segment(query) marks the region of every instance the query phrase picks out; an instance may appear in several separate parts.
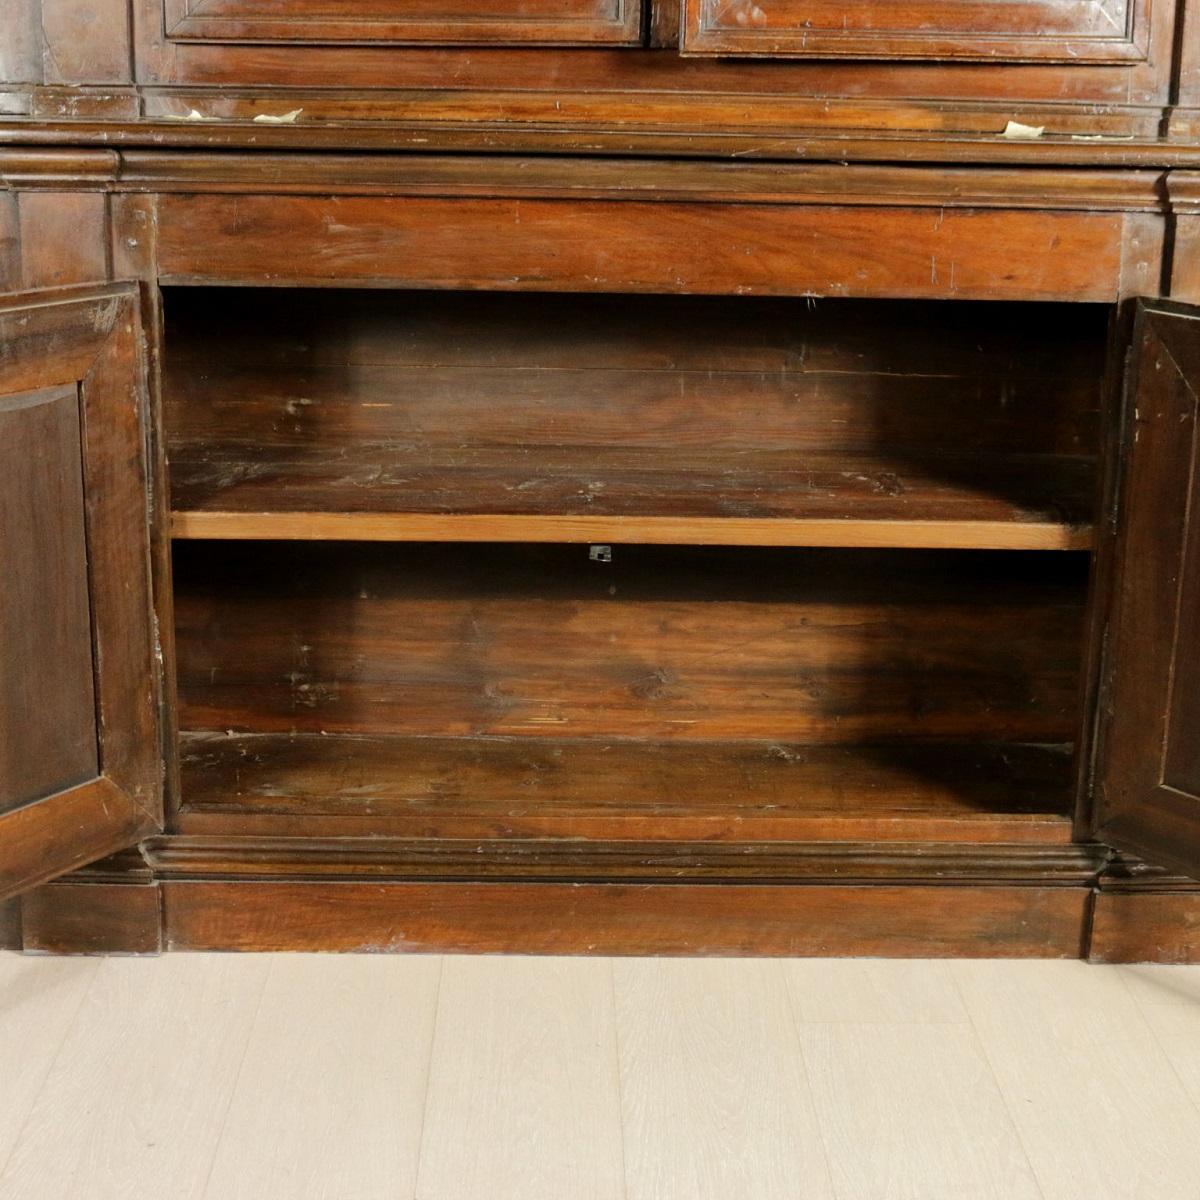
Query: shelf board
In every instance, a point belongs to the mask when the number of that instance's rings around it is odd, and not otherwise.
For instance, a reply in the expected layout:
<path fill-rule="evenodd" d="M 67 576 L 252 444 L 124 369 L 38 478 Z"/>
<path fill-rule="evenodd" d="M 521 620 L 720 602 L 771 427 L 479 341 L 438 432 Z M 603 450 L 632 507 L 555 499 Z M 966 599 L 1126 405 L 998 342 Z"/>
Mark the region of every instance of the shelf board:
<path fill-rule="evenodd" d="M 1092 526 L 1044 522 L 926 520 L 798 519 L 789 520 L 717 518 L 540 516 L 489 514 L 275 512 L 199 511 L 173 512 L 172 531 L 176 539 L 248 540 L 252 539 L 462 542 L 624 543 L 697 545 L 1030 550 L 1087 550 L 1094 544 Z"/>
<path fill-rule="evenodd" d="M 176 538 L 398 541 L 492 541 L 1077 550 L 1092 546 L 1089 512 L 1095 467 L 1091 458 L 1064 456 L 950 456 L 907 462 L 876 455 L 680 452 L 664 467 L 664 452 L 500 448 L 459 450 L 453 456 L 427 448 L 405 450 L 347 443 L 301 455 L 246 451 L 238 458 L 207 457 L 172 461 L 173 531 Z"/>
<path fill-rule="evenodd" d="M 692 741 L 187 732 L 181 736 L 182 833 L 215 834 L 234 827 L 243 835 L 433 838 L 552 838 L 693 841 L 861 841 L 1067 844 L 1071 838 L 1070 806 L 1072 759 L 1069 747 L 1019 744 L 912 743 L 882 746 L 785 744 L 760 741 Z"/>

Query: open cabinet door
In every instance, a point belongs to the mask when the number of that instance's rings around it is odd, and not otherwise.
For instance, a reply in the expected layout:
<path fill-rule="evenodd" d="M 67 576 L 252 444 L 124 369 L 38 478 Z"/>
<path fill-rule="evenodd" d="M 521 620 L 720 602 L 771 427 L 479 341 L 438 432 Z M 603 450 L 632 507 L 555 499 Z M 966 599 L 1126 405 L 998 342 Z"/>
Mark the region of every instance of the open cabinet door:
<path fill-rule="evenodd" d="M 1094 798 L 1095 832 L 1101 840 L 1153 862 L 1200 878 L 1200 309 L 1155 300 L 1139 303 L 1126 388 L 1126 469 L 1120 488 L 1112 612 L 1106 643 L 1101 689 Z"/>
<path fill-rule="evenodd" d="M 120 284 L 0 296 L 0 899 L 130 845 L 161 826 L 162 797 L 156 641 L 151 586 L 146 437 L 148 392 L 137 286 Z"/>

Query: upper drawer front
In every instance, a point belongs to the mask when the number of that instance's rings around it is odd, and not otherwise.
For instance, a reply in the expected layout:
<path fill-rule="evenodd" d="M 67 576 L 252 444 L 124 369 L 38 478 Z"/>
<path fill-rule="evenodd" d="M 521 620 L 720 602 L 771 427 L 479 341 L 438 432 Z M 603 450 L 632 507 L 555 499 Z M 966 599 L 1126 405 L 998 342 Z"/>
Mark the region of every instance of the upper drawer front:
<path fill-rule="evenodd" d="M 684 53 L 776 57 L 844 57 L 898 59 L 982 59 L 991 62 L 1061 61 L 1066 62 L 1126 62 L 1145 59 L 1149 0 L 685 0 Z"/>
<path fill-rule="evenodd" d="M 186 41 L 396 44 L 565 45 L 623 45 L 640 43 L 642 0 L 163 0 L 167 37 Z"/>

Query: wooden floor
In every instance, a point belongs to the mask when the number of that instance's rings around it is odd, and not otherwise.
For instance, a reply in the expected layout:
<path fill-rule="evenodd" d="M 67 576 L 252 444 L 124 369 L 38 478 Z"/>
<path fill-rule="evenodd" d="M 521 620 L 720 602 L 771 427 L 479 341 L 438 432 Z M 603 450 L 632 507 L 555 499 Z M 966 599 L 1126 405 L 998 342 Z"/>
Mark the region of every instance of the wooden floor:
<path fill-rule="evenodd" d="M 174 955 L 155 960 L 38 959 L 0 953 L 0 1196 L 7 1200 L 209 1197 L 213 1200 L 372 1200 L 378 1198 L 629 1200 L 809 1200 L 1039 1200 L 1193 1200 L 1200 1195 L 1200 968 L 1099 968 L 1073 962 L 772 961 Z"/>

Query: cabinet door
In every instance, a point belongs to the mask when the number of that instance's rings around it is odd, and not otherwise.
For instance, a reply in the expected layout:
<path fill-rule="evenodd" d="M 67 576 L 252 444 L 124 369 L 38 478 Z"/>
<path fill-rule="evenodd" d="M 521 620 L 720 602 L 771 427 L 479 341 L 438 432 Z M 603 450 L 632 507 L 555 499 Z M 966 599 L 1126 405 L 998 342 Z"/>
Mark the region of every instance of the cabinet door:
<path fill-rule="evenodd" d="M 1112 611 L 1106 641 L 1101 689 L 1094 805 L 1095 830 L 1100 839 L 1153 861 L 1200 877 L 1200 309 L 1157 301 L 1139 303 L 1126 388 L 1125 472 L 1121 482 Z"/>
<path fill-rule="evenodd" d="M 138 295 L 135 285 L 119 284 L 0 296 L 0 899 L 129 845 L 161 826 L 162 797 L 158 659 L 152 606 L 146 446 L 147 389 Z"/>

